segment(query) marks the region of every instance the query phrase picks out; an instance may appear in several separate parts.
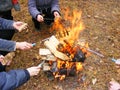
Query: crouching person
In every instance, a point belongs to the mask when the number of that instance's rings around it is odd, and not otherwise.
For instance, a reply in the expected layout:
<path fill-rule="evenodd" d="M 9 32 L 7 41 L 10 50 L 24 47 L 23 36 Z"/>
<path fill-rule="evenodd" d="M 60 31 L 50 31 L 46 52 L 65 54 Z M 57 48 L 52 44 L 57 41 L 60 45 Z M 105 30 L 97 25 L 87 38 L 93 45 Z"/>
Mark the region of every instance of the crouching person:
<path fill-rule="evenodd" d="M 50 25 L 54 22 L 54 18 L 56 18 L 60 17 L 59 2 L 59 0 L 28 0 L 28 5 L 29 13 L 30 13 L 32 17 L 32 21 L 34 22 L 34 27 L 35 25 L 36 30 L 40 30 L 41 29 L 40 24 L 42 22 L 43 22 L 48 25 Z"/>

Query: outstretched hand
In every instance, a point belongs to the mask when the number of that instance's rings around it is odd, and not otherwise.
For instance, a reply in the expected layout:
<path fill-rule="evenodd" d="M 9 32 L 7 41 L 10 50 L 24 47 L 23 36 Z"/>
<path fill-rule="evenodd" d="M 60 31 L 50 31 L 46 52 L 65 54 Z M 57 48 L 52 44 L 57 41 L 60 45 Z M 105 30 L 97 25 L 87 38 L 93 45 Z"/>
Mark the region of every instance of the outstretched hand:
<path fill-rule="evenodd" d="M 111 84 L 109 86 L 109 90 L 120 90 L 120 84 L 119 83 L 115 81 L 112 81 L 108 84 Z"/>
<path fill-rule="evenodd" d="M 25 29 L 27 29 L 27 25 L 28 27 L 27 23 L 22 22 L 18 21 L 13 23 L 13 27 L 19 31 L 20 32 Z"/>
<path fill-rule="evenodd" d="M 4 60 L 4 56 L 2 55 L 0 55 L 0 62 Z"/>
<path fill-rule="evenodd" d="M 24 50 L 28 50 L 32 48 L 33 47 L 32 43 L 24 42 L 16 42 L 16 49 Z"/>
<path fill-rule="evenodd" d="M 36 66 L 28 68 L 27 67 L 28 73 L 29 71 L 30 76 L 34 76 L 39 74 L 40 70 L 40 67 Z"/>
<path fill-rule="evenodd" d="M 45 21 L 44 20 L 42 15 L 38 15 L 37 17 L 37 21 L 41 22 Z"/>

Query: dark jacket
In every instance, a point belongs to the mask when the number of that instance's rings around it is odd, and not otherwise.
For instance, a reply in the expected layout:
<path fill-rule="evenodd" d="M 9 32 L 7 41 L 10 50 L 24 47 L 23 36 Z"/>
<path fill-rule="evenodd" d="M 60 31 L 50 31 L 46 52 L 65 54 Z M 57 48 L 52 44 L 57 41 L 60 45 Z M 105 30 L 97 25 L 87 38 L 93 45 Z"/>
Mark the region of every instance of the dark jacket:
<path fill-rule="evenodd" d="M 30 76 L 27 70 L 12 70 L 8 72 L 0 72 L 0 90 L 13 90 L 18 87 L 25 83 L 26 82 L 30 79 Z"/>
<path fill-rule="evenodd" d="M 51 8 L 51 13 L 53 13 L 55 11 L 59 12 L 59 1 L 57 0 L 29 0 L 28 3 L 28 5 L 29 11 L 32 17 L 34 18 L 38 17 L 36 16 L 43 13 L 42 12 L 41 10 L 49 8 Z"/>

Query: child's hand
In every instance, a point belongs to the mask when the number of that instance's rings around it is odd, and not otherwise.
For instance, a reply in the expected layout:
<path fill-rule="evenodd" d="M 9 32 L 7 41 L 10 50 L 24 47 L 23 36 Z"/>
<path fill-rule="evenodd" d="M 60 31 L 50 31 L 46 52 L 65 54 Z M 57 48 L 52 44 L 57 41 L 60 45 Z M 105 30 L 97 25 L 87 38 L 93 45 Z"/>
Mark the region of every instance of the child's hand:
<path fill-rule="evenodd" d="M 0 62 L 4 60 L 4 56 L 2 55 L 0 55 Z"/>
<path fill-rule="evenodd" d="M 30 75 L 30 76 L 34 76 L 39 74 L 40 69 L 37 65 L 36 67 L 32 67 L 28 68 L 27 69 Z"/>
<path fill-rule="evenodd" d="M 59 18 L 60 16 L 58 12 L 54 12 L 54 14 L 55 18 Z"/>
<path fill-rule="evenodd" d="M 41 22 L 45 21 L 44 20 L 42 15 L 38 15 L 37 17 L 37 21 Z"/>
<path fill-rule="evenodd" d="M 16 49 L 25 50 L 31 49 L 33 46 L 31 43 L 25 42 L 16 42 Z"/>
<path fill-rule="evenodd" d="M 18 21 L 13 23 L 13 27 L 19 31 L 20 32 L 25 29 L 27 29 L 28 26 L 27 23 L 22 22 Z"/>
<path fill-rule="evenodd" d="M 112 81 L 108 84 L 110 84 L 109 89 L 110 90 L 120 90 L 120 84 L 119 83 L 115 81 Z"/>

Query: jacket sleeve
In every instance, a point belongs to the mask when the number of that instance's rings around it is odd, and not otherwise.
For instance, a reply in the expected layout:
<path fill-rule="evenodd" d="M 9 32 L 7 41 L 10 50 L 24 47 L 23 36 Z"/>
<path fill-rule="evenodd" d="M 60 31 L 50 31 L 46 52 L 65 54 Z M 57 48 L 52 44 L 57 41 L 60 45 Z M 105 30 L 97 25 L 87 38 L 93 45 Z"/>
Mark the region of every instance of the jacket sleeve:
<path fill-rule="evenodd" d="M 4 30 L 5 29 L 15 29 L 13 26 L 14 21 L 13 20 L 9 20 L 1 18 L 0 19 L 0 29 Z"/>
<path fill-rule="evenodd" d="M 14 41 L 10 41 L 2 39 L 0 39 L 0 50 L 3 51 L 15 51 L 16 49 L 16 42 Z"/>
<path fill-rule="evenodd" d="M 40 12 L 39 12 L 36 6 L 36 0 L 28 0 L 28 8 L 30 13 L 32 17 L 36 19 L 37 15 L 42 13 Z"/>
<path fill-rule="evenodd" d="M 52 6 L 51 10 L 52 14 L 55 10 L 56 11 L 60 13 L 59 6 L 59 1 L 58 0 L 54 0 L 52 1 L 52 5 L 51 8 Z"/>
<path fill-rule="evenodd" d="M 30 78 L 30 76 L 27 70 L 12 70 L 8 72 L 0 72 L 0 90 L 13 90 L 18 87 L 27 82 Z"/>

